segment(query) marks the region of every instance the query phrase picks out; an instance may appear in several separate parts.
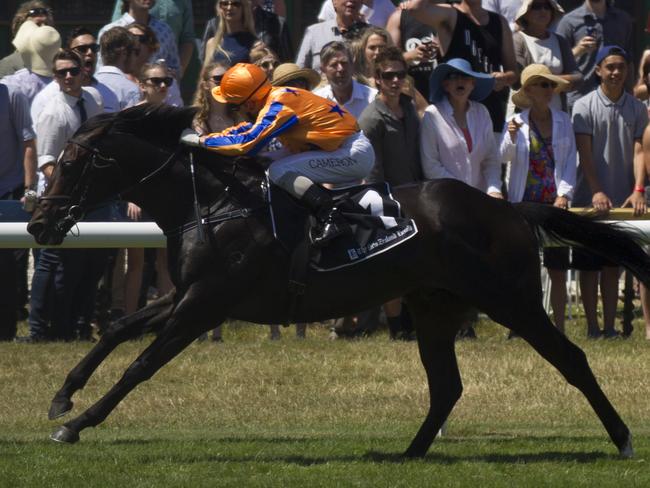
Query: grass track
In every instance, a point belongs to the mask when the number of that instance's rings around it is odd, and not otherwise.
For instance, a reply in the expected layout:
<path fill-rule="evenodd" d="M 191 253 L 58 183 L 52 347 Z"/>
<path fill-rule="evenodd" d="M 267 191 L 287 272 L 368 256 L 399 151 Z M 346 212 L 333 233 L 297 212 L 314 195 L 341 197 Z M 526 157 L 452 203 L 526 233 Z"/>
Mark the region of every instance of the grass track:
<path fill-rule="evenodd" d="M 58 423 L 45 419 L 49 401 L 71 367 L 87 352 L 88 344 L 0 345 L 0 428 L 0 487 L 80 486 L 448 486 L 650 486 L 650 380 L 648 373 L 650 345 L 637 330 L 632 341 L 587 342 L 575 326 L 569 334 L 584 349 L 602 386 L 633 432 L 637 457 L 630 461 L 618 460 L 616 450 L 585 400 L 521 340 L 505 341 L 504 330 L 488 323 L 479 327 L 479 341 L 458 343 L 457 351 L 466 392 L 450 418 L 448 435 L 436 442 L 425 459 L 405 462 L 397 455 L 405 449 L 423 418 L 428 400 L 424 375 L 414 344 L 391 344 L 382 336 L 357 342 L 328 342 L 323 328 L 310 328 L 307 341 L 296 341 L 286 328 L 282 342 L 268 342 L 266 327 L 233 326 L 226 329 L 226 344 L 195 344 L 148 382 L 134 391 L 100 427 L 83 431 L 81 442 L 73 446 L 56 445 L 46 437 Z M 146 343 L 130 342 L 117 350 L 76 397 L 73 415 L 79 414 L 112 385 Z"/>

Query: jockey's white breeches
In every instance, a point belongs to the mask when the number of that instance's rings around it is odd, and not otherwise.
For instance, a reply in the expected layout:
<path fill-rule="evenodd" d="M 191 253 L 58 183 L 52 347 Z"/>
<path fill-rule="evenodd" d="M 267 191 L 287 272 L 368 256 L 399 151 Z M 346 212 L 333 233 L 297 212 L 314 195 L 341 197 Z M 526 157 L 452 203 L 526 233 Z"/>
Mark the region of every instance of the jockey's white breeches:
<path fill-rule="evenodd" d="M 360 130 L 346 139 L 342 146 L 333 151 L 324 151 L 316 150 L 293 154 L 283 151 L 278 151 L 278 154 L 268 153 L 275 160 L 270 166 L 268 171 L 270 180 L 277 184 L 286 173 L 294 173 L 305 176 L 316 183 L 347 184 L 358 183 L 369 174 L 374 164 L 374 151 L 370 142 Z"/>

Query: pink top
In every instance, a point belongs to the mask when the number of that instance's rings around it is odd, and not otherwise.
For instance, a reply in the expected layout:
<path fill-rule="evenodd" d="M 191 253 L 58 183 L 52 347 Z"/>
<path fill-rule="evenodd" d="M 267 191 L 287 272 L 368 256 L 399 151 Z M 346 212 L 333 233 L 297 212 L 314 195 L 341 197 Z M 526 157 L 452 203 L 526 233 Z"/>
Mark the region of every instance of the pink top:
<path fill-rule="evenodd" d="M 461 130 L 464 136 L 465 140 L 467 144 L 468 150 L 471 154 L 473 148 L 472 143 L 472 139 L 471 134 L 468 128 L 461 128 Z"/>

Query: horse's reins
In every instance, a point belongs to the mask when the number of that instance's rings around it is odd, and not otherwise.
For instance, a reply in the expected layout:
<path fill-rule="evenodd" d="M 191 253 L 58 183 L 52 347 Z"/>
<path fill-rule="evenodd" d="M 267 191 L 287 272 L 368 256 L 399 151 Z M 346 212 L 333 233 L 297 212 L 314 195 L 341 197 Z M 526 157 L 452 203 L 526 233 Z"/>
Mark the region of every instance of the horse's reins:
<path fill-rule="evenodd" d="M 73 188 L 69 195 L 41 196 L 39 202 L 48 200 L 68 202 L 73 201 L 76 193 L 80 193 L 77 205 L 63 206 L 60 210 L 67 213 L 56 225 L 57 230 L 66 233 L 83 217 L 87 209 L 86 205 L 89 189 L 87 182 L 91 177 L 94 171 L 116 166 L 121 173 L 122 171 L 114 158 L 104 156 L 98 149 L 91 147 L 85 143 L 73 138 L 70 142 L 92 153 L 90 164 L 84 165 L 81 176 Z M 199 240 L 204 241 L 203 225 L 215 225 L 226 221 L 250 216 L 257 209 L 245 208 L 239 209 L 214 216 L 201 219 L 196 182 L 194 161 L 192 152 L 190 152 L 190 173 L 192 182 L 193 200 L 196 218 L 196 222 L 190 222 L 164 233 L 167 236 L 183 234 L 188 231 L 197 228 L 199 229 Z M 143 177 L 134 184 L 111 195 L 93 207 L 99 206 L 104 202 L 122 198 L 126 194 L 147 183 L 170 168 L 183 151 L 184 147 L 180 146 L 158 167 Z M 226 186 L 228 192 L 228 183 L 217 176 Z"/>

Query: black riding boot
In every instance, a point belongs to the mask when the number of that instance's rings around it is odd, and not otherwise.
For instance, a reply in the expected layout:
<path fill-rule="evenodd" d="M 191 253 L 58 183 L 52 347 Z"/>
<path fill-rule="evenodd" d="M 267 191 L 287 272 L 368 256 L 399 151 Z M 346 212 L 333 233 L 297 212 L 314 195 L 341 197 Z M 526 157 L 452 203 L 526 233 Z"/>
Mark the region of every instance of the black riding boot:
<path fill-rule="evenodd" d="M 323 246 L 333 239 L 339 236 L 350 232 L 349 226 L 340 214 L 333 200 L 327 191 L 315 184 L 312 184 L 303 195 L 301 199 L 314 213 L 320 224 L 317 228 L 313 229 L 310 236 L 314 246 L 319 247 Z"/>

